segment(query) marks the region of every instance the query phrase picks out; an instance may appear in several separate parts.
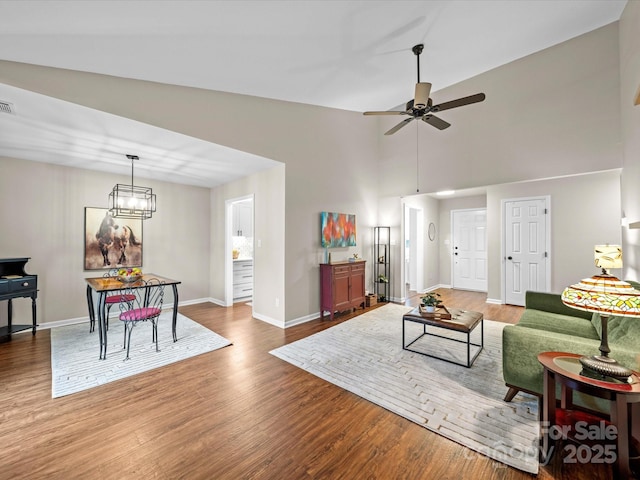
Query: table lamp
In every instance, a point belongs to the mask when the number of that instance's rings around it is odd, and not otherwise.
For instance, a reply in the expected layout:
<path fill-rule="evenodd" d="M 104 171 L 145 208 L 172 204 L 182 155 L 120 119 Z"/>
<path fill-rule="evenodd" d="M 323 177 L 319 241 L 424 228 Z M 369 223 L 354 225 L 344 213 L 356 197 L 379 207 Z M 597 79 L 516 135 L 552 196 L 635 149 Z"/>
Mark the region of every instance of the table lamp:
<path fill-rule="evenodd" d="M 640 291 L 634 289 L 629 283 L 622 281 L 608 273 L 608 268 L 622 268 L 622 251 L 620 246 L 612 245 L 596 245 L 595 250 L 595 265 L 602 269 L 602 273 L 583 280 L 579 283 L 568 287 L 562 292 L 562 300 L 565 305 L 580 310 L 600 313 L 602 327 L 601 342 L 599 349 L 600 355 L 586 356 L 580 357 L 580 362 L 587 371 L 618 379 L 625 380 L 632 374 L 631 370 L 621 365 L 615 360 L 609 356 L 610 350 L 608 343 L 607 323 L 610 316 L 623 316 L 640 317 Z"/>

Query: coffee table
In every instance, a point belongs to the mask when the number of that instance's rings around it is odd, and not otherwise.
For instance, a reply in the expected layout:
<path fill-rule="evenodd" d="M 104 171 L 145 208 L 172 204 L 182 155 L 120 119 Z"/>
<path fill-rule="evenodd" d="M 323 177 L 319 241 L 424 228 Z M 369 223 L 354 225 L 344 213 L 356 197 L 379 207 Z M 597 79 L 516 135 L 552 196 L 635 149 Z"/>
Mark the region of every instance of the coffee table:
<path fill-rule="evenodd" d="M 484 338 L 483 313 L 470 311 L 453 308 L 446 310 L 451 316 L 434 313 L 421 313 L 418 306 L 403 316 L 403 349 L 409 351 L 470 368 L 483 348 Z M 461 362 L 432 353 L 409 348 L 424 336 L 435 337 L 455 342 L 466 344 L 466 363 Z M 406 338 L 406 322 L 422 324 L 422 332 L 415 338 L 407 343 Z M 480 343 L 472 343 L 471 334 L 478 325 L 480 325 Z M 435 333 L 442 330 L 453 332 L 460 332 L 462 339 Z M 478 347 L 473 356 L 471 356 L 471 346 Z M 428 331 L 426 327 L 434 327 Z"/>

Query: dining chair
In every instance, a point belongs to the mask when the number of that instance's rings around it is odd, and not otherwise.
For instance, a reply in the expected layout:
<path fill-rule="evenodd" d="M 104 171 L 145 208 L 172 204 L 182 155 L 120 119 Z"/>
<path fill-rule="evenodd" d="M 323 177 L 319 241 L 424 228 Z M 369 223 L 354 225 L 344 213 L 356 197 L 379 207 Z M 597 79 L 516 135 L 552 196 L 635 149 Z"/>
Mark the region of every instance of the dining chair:
<path fill-rule="evenodd" d="M 153 278 L 147 280 L 141 280 L 129 286 L 125 286 L 123 297 L 128 296 L 132 296 L 134 300 L 128 301 L 124 299 L 120 303 L 120 311 L 119 320 L 123 322 L 124 326 L 124 340 L 123 348 L 127 349 L 125 361 L 130 359 L 129 355 L 132 330 L 138 323 L 143 322 L 150 321 L 152 325 L 152 340 L 155 344 L 156 348 L 156 352 L 159 352 L 157 328 L 158 320 L 162 310 L 165 283 L 157 279 Z"/>
<path fill-rule="evenodd" d="M 110 295 L 105 298 L 104 305 L 103 317 L 105 321 L 107 331 L 109 327 L 109 315 L 111 307 L 124 301 L 127 302 L 131 302 L 135 299 L 135 295 L 126 294 L 119 290 Z M 103 275 L 104 278 L 117 278 L 118 268 L 110 269 L 110 270 Z M 90 325 L 90 332 L 93 332 L 95 327 L 95 319 L 92 319 Z"/>

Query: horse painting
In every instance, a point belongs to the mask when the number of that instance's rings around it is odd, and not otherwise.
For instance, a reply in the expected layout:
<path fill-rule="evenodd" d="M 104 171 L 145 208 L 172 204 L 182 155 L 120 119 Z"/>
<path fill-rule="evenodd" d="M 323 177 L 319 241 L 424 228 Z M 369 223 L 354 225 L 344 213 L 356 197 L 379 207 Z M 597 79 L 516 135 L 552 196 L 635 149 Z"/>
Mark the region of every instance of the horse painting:
<path fill-rule="evenodd" d="M 127 225 L 121 227 L 115 223 L 115 219 L 107 211 L 95 236 L 97 240 L 99 249 L 103 259 L 103 266 L 106 267 L 111 265 L 109 258 L 109 250 L 113 249 L 120 255 L 116 263 L 120 265 L 127 265 L 126 249 L 130 245 L 138 246 L 142 244 L 136 237 L 133 230 Z"/>
<path fill-rule="evenodd" d="M 129 244 L 136 246 L 139 246 L 141 243 L 137 239 L 133 231 L 130 227 L 126 225 L 121 228 L 117 233 L 118 227 L 117 224 L 114 228 L 116 229 L 116 234 L 114 238 L 114 242 L 116 249 L 116 251 L 120 251 L 120 257 L 117 264 L 125 265 L 127 264 L 126 249 Z"/>

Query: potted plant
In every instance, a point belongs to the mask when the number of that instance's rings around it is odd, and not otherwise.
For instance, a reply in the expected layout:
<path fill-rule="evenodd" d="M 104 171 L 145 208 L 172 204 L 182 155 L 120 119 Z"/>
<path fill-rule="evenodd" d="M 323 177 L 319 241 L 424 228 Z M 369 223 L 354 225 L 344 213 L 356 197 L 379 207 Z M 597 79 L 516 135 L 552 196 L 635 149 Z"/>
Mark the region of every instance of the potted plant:
<path fill-rule="evenodd" d="M 436 308 L 440 302 L 440 294 L 434 292 L 430 292 L 421 297 L 421 302 L 427 312 L 434 312 Z"/>
<path fill-rule="evenodd" d="M 378 277 L 378 282 L 381 283 L 388 283 L 388 280 L 384 274 L 379 274 Z"/>

